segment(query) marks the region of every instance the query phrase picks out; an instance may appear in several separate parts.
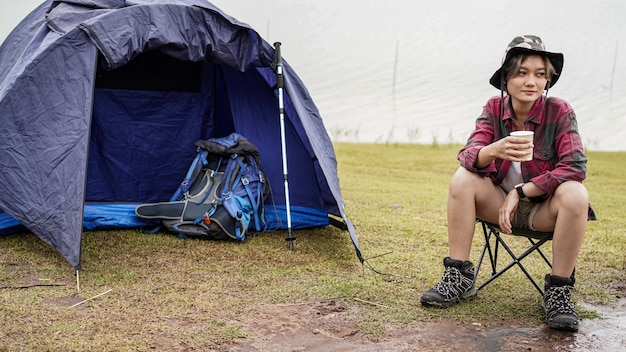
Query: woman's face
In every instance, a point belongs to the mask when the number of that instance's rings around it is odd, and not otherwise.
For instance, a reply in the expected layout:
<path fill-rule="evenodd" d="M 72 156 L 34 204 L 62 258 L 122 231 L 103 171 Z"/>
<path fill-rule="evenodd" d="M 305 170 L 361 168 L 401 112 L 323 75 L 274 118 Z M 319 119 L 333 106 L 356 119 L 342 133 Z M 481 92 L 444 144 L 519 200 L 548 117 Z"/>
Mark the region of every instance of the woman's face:
<path fill-rule="evenodd" d="M 541 55 L 530 55 L 523 60 L 517 73 L 512 76 L 506 83 L 507 93 L 511 96 L 513 100 L 523 104 L 530 103 L 534 103 L 542 94 L 547 84 L 547 70 L 545 61 Z"/>

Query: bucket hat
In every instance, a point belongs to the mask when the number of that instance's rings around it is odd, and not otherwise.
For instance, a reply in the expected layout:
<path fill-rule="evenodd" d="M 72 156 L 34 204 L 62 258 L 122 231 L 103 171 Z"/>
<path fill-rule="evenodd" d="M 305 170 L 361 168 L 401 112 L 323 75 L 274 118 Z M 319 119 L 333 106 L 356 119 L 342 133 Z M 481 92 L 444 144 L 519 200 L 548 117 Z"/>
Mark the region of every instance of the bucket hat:
<path fill-rule="evenodd" d="M 555 68 L 556 74 L 552 76 L 551 80 L 546 88 L 550 88 L 555 85 L 559 78 L 563 68 L 564 58 L 563 53 L 555 53 L 546 51 L 545 46 L 540 37 L 533 35 L 522 35 L 514 38 L 510 43 L 505 51 L 501 66 L 492 76 L 489 81 L 491 85 L 498 89 L 502 89 L 501 84 L 503 67 L 511 57 L 521 53 L 538 54 L 547 57 Z"/>

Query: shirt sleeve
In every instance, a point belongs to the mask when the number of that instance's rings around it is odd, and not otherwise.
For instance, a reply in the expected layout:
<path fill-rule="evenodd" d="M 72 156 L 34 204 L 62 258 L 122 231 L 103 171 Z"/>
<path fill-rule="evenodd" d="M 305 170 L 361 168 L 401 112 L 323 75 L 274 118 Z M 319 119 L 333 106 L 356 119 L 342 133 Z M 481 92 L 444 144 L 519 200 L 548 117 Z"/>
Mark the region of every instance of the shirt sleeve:
<path fill-rule="evenodd" d="M 553 168 L 540 173 L 530 180 L 550 196 L 553 195 L 558 186 L 562 183 L 568 181 L 575 181 L 582 182 L 586 177 L 586 169 L 587 158 L 584 153 L 584 149 L 582 141 L 578 131 L 577 121 L 574 111 L 568 105 L 564 107 L 550 106 L 548 110 L 557 108 L 561 111 L 556 112 L 556 116 L 559 116 L 555 124 L 554 156 L 555 160 Z M 547 116 L 553 114 L 549 110 Z"/>
<path fill-rule="evenodd" d="M 491 99 L 484 108 L 482 112 L 475 122 L 475 128 L 464 147 L 459 152 L 457 156 L 461 166 L 469 171 L 480 174 L 484 176 L 489 176 L 498 172 L 494 161 L 485 167 L 481 168 L 476 167 L 479 151 L 484 147 L 492 143 L 495 139 L 495 132 L 494 124 L 498 122 L 499 117 L 494 112 L 497 108 L 494 103 L 494 99 Z"/>

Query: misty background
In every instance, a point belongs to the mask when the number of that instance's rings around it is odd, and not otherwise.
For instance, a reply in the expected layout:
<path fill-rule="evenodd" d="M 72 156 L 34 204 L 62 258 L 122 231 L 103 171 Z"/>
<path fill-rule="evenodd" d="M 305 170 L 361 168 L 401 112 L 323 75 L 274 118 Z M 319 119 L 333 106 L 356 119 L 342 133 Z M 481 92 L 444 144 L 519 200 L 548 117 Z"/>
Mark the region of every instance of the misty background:
<path fill-rule="evenodd" d="M 488 79 L 499 66 L 505 49 L 512 38 L 521 34 L 533 34 L 541 36 L 549 51 L 562 52 L 565 57 L 563 75 L 548 95 L 564 98 L 575 108 L 584 145 L 591 150 L 626 151 L 626 58 L 626 2 L 619 0 L 584 1 L 580 0 L 524 1 L 499 0 L 438 2 L 422 0 L 320 0 L 312 1 L 296 0 L 234 1 L 220 0 L 211 2 L 231 16 L 248 24 L 270 43 L 280 41 L 283 56 L 307 86 L 333 141 L 386 143 L 397 142 L 424 143 L 465 143 L 486 100 L 500 92 L 488 84 Z M 21 0 L 0 3 L 0 41 L 4 39 L 20 20 L 43 1 Z"/>

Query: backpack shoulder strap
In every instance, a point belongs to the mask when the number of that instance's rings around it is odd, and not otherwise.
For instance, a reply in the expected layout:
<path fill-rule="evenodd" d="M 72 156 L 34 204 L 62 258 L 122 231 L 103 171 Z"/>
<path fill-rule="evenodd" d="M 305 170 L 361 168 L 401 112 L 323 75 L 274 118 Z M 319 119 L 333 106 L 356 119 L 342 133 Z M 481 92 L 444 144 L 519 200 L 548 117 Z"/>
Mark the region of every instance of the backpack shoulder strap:
<path fill-rule="evenodd" d="M 193 161 L 184 179 L 176 191 L 169 200 L 172 201 L 176 201 L 181 199 L 189 190 L 193 182 L 199 175 L 203 167 L 208 163 L 207 158 L 208 153 L 206 150 L 198 149 L 197 155 Z"/>

